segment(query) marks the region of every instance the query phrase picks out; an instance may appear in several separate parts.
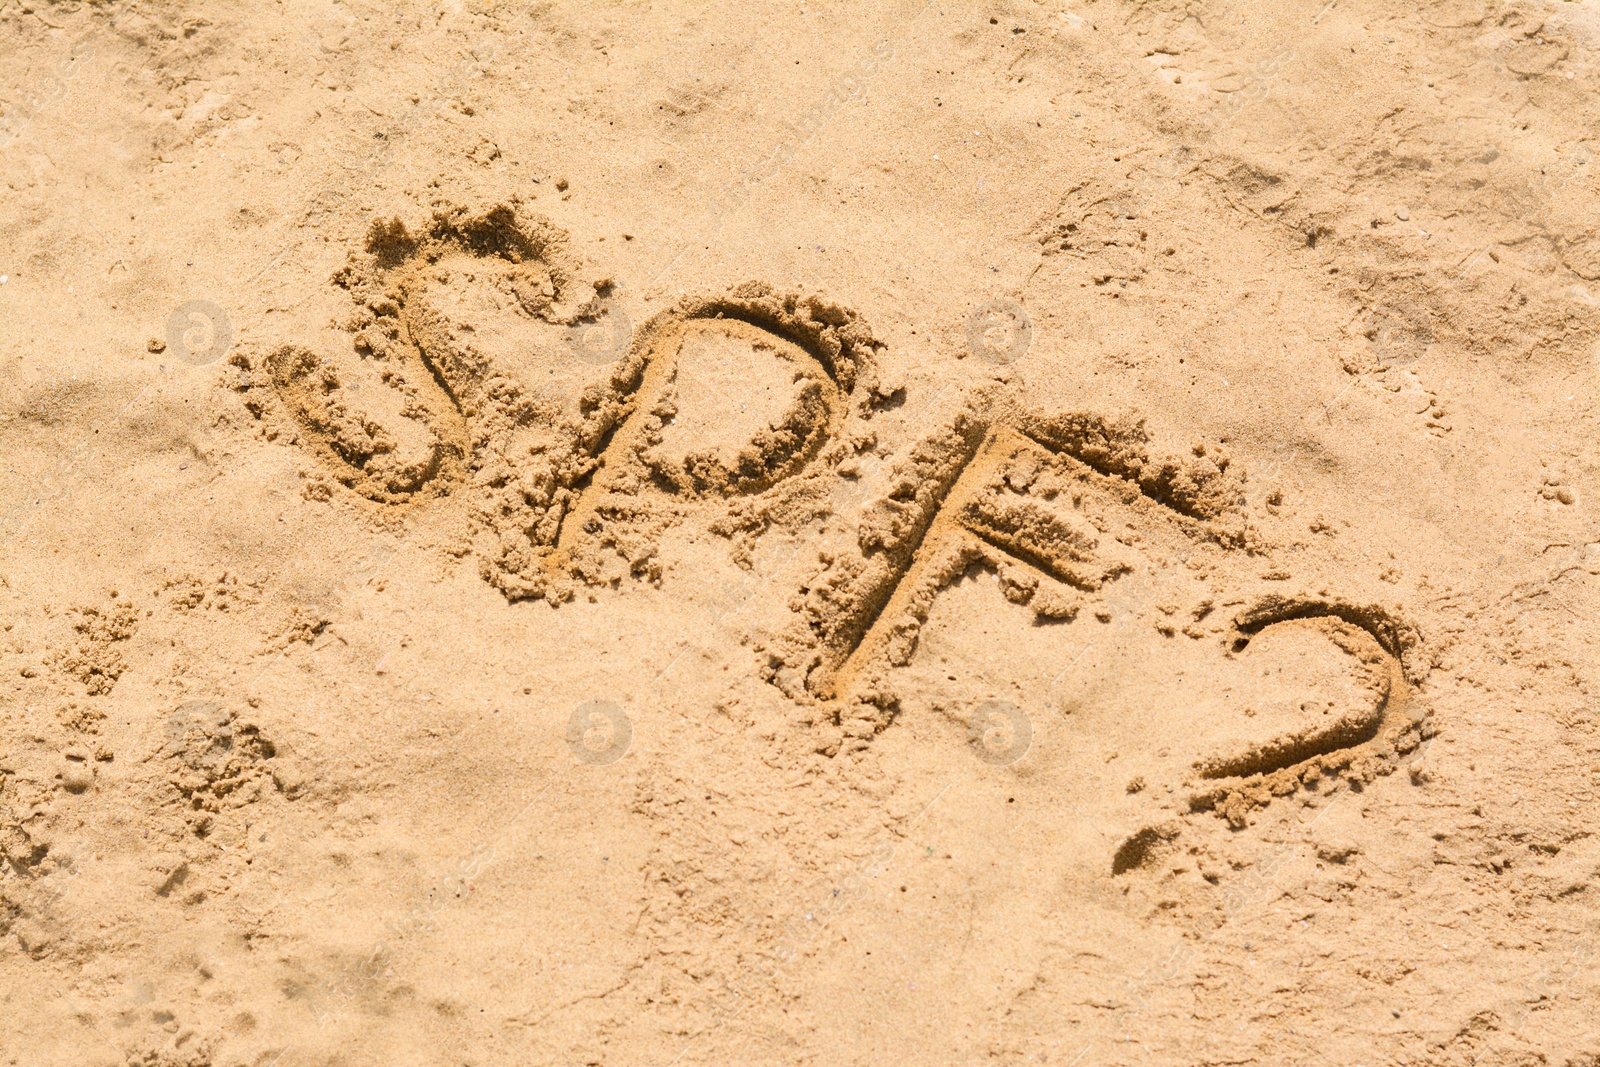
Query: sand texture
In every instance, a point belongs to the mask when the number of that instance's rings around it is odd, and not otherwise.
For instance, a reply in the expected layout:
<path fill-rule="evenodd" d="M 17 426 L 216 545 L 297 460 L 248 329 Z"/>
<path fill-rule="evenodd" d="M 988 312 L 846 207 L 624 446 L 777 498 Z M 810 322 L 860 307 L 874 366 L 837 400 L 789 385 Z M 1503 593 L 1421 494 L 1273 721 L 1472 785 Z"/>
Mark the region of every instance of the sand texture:
<path fill-rule="evenodd" d="M 486 1067 L 490 1065 L 1600 1065 L 1600 525 L 1600 230 L 1600 9 L 1588 2 L 1103 0 L 659 2 L 0 0 L 0 1067 Z"/>

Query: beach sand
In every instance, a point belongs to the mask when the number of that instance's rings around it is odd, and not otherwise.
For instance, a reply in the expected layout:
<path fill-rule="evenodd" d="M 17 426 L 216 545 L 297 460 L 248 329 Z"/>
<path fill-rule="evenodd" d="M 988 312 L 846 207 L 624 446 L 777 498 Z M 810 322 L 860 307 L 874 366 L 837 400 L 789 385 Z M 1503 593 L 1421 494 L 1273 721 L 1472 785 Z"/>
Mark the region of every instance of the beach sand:
<path fill-rule="evenodd" d="M 347 1064 L 1594 1064 L 1600 1061 L 1596 452 L 1600 17 L 1585 3 L 1456 0 L 1425 4 L 1089 2 L 256 4 L 3 0 L 0 25 L 0 1064 L 280 1067 Z"/>

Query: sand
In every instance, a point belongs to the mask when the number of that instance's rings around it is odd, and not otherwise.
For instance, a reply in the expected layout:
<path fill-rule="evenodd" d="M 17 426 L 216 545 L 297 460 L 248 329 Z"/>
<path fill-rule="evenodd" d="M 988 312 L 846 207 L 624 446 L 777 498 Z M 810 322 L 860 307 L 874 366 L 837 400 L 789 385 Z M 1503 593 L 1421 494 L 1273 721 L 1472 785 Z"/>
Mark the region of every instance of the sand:
<path fill-rule="evenodd" d="M 1113 2 L 248 4 L 2 0 L 0 32 L 0 1063 L 228 1067 L 358 1064 L 1595 1064 L 1600 1058 L 1600 883 L 1595 410 L 1600 334 L 1599 18 L 1590 4 L 1506 0 L 1248 5 Z"/>

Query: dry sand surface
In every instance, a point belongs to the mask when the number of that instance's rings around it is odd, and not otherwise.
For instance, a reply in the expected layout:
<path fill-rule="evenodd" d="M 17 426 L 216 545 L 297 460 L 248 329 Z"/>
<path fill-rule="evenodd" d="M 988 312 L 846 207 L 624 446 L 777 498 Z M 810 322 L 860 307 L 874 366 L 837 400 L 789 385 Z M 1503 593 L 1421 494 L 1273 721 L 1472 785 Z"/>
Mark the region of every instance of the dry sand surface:
<path fill-rule="evenodd" d="M 1597 405 L 1600 352 L 1600 7 L 1580 2 L 1112 0 L 434 3 L 0 0 L 0 1064 L 165 1067 L 811 1064 L 1555 1064 L 1600 1063 Z"/>

